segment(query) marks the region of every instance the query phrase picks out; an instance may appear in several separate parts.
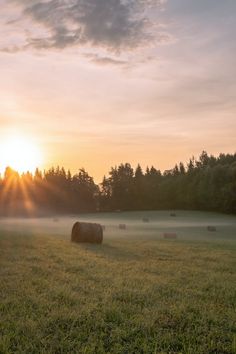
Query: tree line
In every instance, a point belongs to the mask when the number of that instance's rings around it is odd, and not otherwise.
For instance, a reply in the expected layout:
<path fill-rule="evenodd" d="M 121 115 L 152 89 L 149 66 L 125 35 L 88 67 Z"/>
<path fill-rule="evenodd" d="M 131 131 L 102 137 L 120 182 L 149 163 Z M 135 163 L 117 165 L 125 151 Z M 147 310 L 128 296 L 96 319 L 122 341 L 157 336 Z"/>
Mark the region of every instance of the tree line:
<path fill-rule="evenodd" d="M 111 168 L 109 175 L 104 177 L 100 184 L 96 184 L 91 176 L 83 169 L 72 176 L 71 172 L 59 167 L 42 172 L 36 168 L 35 174 L 27 173 L 20 175 L 15 171 L 8 167 L 0 180 L 0 215 L 45 215 L 49 213 L 66 214 L 71 214 L 79 212 L 87 212 L 127 210 L 179 209 L 216 211 L 236 214 L 236 154 L 221 154 L 217 157 L 209 155 L 204 150 L 197 160 L 193 156 L 185 166 L 182 162 L 175 165 L 173 169 L 162 172 L 154 167 L 147 167 L 144 172 L 139 164 L 135 169 L 128 162 Z"/>

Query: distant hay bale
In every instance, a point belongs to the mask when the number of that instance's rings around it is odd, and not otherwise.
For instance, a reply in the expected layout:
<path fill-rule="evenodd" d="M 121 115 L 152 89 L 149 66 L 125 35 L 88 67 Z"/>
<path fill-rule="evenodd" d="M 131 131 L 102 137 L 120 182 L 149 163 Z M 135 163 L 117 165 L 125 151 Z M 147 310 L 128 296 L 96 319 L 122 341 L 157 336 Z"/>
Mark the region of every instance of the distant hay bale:
<path fill-rule="evenodd" d="M 100 224 L 92 223 L 76 222 L 73 226 L 71 236 L 71 240 L 72 242 L 83 243 L 94 243 L 101 244 L 103 240 L 103 230 L 101 225 Z"/>
<path fill-rule="evenodd" d="M 149 222 L 149 218 L 145 217 L 141 220 L 145 223 L 148 223 Z"/>
<path fill-rule="evenodd" d="M 216 227 L 214 226 L 208 226 L 207 229 L 209 232 L 216 232 Z"/>
<path fill-rule="evenodd" d="M 176 213 L 170 213 L 171 218 L 172 217 L 176 217 Z"/>
<path fill-rule="evenodd" d="M 119 224 L 119 229 L 124 230 L 126 229 L 126 224 Z"/>
<path fill-rule="evenodd" d="M 177 234 L 175 233 L 164 233 L 164 235 L 163 235 L 165 239 L 177 239 Z"/>
<path fill-rule="evenodd" d="M 57 223 L 55 222 L 59 222 L 59 219 L 58 218 L 54 218 L 53 221 L 53 222 Z"/>

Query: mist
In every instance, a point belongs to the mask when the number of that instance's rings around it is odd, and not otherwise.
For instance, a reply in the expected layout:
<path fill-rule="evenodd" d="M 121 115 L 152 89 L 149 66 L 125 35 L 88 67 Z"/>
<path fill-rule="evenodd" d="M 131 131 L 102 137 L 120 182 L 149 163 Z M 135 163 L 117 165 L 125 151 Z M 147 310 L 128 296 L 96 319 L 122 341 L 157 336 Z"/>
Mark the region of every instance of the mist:
<path fill-rule="evenodd" d="M 93 222 L 101 224 L 104 229 L 104 242 L 114 239 L 122 239 L 161 240 L 166 232 L 174 232 L 177 236 L 177 240 L 194 241 L 205 241 L 209 242 L 220 241 L 224 242 L 235 239 L 236 229 L 236 217 L 234 216 L 208 212 L 186 211 L 177 211 L 172 215 L 171 211 L 146 211 L 124 212 L 79 214 L 66 216 L 57 215 L 45 217 L 36 218 L 16 217 L 18 218 L 6 217 L 0 218 L 0 232 L 5 231 L 5 232 L 16 233 L 21 237 L 21 235 L 44 236 L 51 236 L 63 239 L 70 239 L 71 231 L 73 224 L 78 221 L 83 222 Z M 208 232 L 208 226 L 214 226 L 217 232 Z M 120 224 L 124 224 L 126 228 L 122 231 L 119 227 Z"/>

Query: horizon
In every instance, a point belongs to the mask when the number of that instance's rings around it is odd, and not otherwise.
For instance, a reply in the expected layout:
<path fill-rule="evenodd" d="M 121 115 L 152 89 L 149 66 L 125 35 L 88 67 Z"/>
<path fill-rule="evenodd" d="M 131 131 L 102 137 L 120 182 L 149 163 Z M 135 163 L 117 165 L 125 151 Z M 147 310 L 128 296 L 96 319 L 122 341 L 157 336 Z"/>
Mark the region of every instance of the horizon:
<path fill-rule="evenodd" d="M 85 3 L 81 0 L 48 2 L 42 1 L 0 0 L 1 9 L 0 26 L 3 35 L 0 44 L 1 91 L 0 112 L 0 166 L 14 163 L 19 171 L 39 165 L 41 170 L 60 165 L 75 172 L 81 165 L 98 181 L 108 172 L 110 167 L 117 165 L 122 161 L 128 161 L 135 167 L 139 162 L 143 169 L 151 164 L 162 171 L 170 169 L 180 161 L 187 163 L 190 156 L 199 156 L 203 150 L 213 155 L 221 153 L 235 153 L 236 109 L 236 93 L 234 55 L 236 51 L 234 35 L 236 28 L 235 14 L 236 4 L 234 0 L 198 1 L 180 0 L 132 1 L 90 0 Z M 1 143 L 5 140 L 12 141 L 14 136 L 23 138 L 28 147 L 21 156 L 17 147 L 4 155 Z M 33 156 L 26 156 L 30 150 L 35 151 Z"/>
<path fill-rule="evenodd" d="M 189 161 L 193 159 L 194 161 L 198 161 L 198 160 L 203 153 L 205 153 L 209 156 L 217 159 L 222 155 L 236 155 L 236 150 L 231 153 L 229 152 L 221 152 L 215 155 L 213 154 L 209 154 L 208 151 L 203 150 L 197 155 L 189 155 L 186 161 L 182 160 L 176 161 L 173 165 L 168 168 L 161 169 L 158 164 L 156 165 L 151 163 L 150 165 L 143 165 L 138 161 L 135 165 L 129 161 L 121 161 L 116 164 L 109 167 L 106 172 L 102 173 L 100 179 L 93 175 L 90 170 L 89 170 L 84 166 L 78 166 L 73 169 L 69 168 L 71 167 L 66 168 L 63 164 L 59 165 L 49 165 L 45 167 L 39 168 L 41 167 L 36 165 L 33 169 L 19 169 L 15 168 L 10 165 L 0 166 L 0 179 L 4 177 L 4 174 L 7 168 L 9 168 L 16 172 L 21 176 L 28 173 L 35 175 L 36 169 L 43 173 L 53 169 L 61 168 L 65 169 L 65 173 L 69 172 L 73 175 L 76 175 L 82 168 L 94 179 L 95 183 L 100 184 L 103 178 L 108 176 L 112 168 L 116 168 L 121 165 L 130 164 L 132 169 L 136 169 L 139 165 L 141 168 L 143 173 L 145 173 L 147 168 L 154 167 L 158 171 L 159 171 L 163 174 L 174 169 L 177 164 L 178 168 L 180 164 L 183 164 L 184 168 L 187 169 Z"/>
<path fill-rule="evenodd" d="M 135 173 L 136 168 L 140 166 L 143 173 L 145 174 L 148 169 L 153 168 L 159 171 L 163 176 L 165 172 L 173 171 L 177 165 L 179 169 L 180 164 L 183 164 L 184 168 L 188 171 L 188 164 L 192 159 L 193 163 L 198 162 L 202 154 L 206 154 L 208 157 L 212 157 L 215 159 L 219 159 L 223 155 L 228 156 L 226 155 L 235 156 L 236 152 L 232 154 L 226 153 L 221 153 L 217 155 L 213 155 L 203 150 L 198 156 L 193 156 L 195 155 L 190 156 L 188 160 L 184 162 L 185 161 L 179 161 L 174 164 L 171 168 L 162 170 L 153 164 L 142 166 L 139 162 L 135 165 L 127 161 L 120 162 L 114 166 L 110 166 L 110 169 L 103 174 L 101 180 L 96 179 L 83 165 L 74 170 L 65 168 L 63 165 L 52 165 L 47 168 L 42 169 L 37 166 L 31 170 L 18 170 L 9 165 L 2 168 L 0 167 L 0 179 L 3 178 L 5 173 L 8 168 L 17 173 L 20 177 L 25 174 L 29 173 L 33 176 L 35 176 L 37 170 L 38 171 L 43 174 L 53 169 L 56 170 L 57 168 L 64 169 L 66 173 L 70 172 L 74 176 L 79 173 L 79 171 L 84 169 L 93 179 L 96 184 L 100 184 L 103 178 L 108 176 L 112 168 L 118 168 L 119 166 L 129 164 Z"/>

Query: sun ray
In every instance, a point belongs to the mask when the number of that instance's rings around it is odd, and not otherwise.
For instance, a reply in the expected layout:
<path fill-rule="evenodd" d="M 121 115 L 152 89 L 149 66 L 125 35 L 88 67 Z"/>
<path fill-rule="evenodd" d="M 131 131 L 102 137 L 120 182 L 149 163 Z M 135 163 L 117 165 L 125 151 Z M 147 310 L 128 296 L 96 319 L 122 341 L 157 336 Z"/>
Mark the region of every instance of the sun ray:
<path fill-rule="evenodd" d="M 16 197 L 17 191 L 17 186 L 19 182 L 19 174 L 15 171 L 7 167 L 5 175 L 4 182 L 4 183 L 2 187 L 1 195 L 2 203 L 5 208 L 4 212 L 8 214 L 9 212 L 13 213 L 15 208 L 15 204 L 14 201 Z"/>
<path fill-rule="evenodd" d="M 0 145 L 0 172 L 3 173 L 3 181 L 1 191 L 1 197 L 4 207 L 3 213 L 14 215 L 14 213 L 22 213 L 28 215 L 35 213 L 35 206 L 31 191 L 32 190 L 33 178 L 30 182 L 28 179 L 29 175 L 25 172 L 33 173 L 37 166 L 38 168 L 42 161 L 42 155 L 39 148 L 32 138 L 20 136 L 21 135 L 15 135 L 5 139 Z"/>
<path fill-rule="evenodd" d="M 19 187 L 22 194 L 22 209 L 27 215 L 28 216 L 32 216 L 36 210 L 35 204 L 31 195 L 30 194 L 30 183 L 26 178 L 22 177 L 19 184 Z"/>

